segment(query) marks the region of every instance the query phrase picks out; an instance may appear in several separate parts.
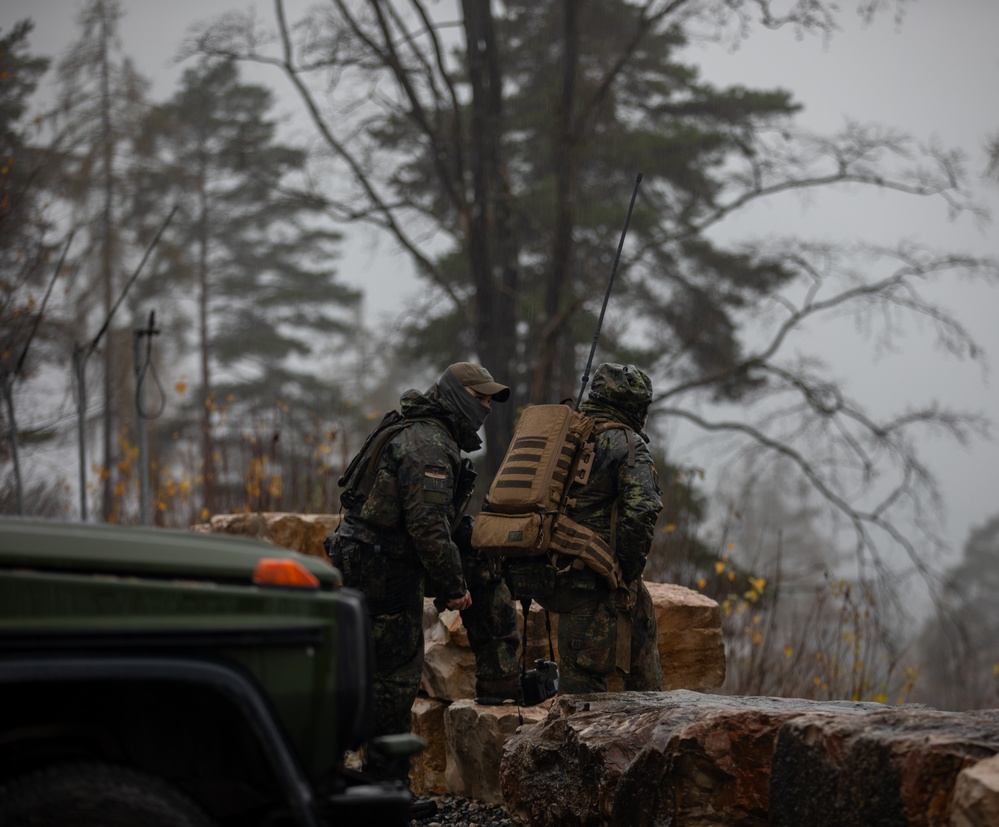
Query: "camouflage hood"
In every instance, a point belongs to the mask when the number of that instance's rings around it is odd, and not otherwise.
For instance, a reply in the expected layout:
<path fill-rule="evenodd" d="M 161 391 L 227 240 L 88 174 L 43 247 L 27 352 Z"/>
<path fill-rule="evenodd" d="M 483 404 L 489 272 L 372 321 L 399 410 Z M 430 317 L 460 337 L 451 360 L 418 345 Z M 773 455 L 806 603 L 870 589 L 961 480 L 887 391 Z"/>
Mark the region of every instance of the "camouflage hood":
<path fill-rule="evenodd" d="M 580 407 L 580 411 L 588 415 L 615 419 L 629 426 L 638 433 L 648 443 L 648 438 L 643 431 L 651 402 L 653 393 L 651 381 L 647 374 L 634 366 L 609 363 L 602 363 L 596 370 L 587 401 Z"/>
<path fill-rule="evenodd" d="M 407 390 L 400 399 L 400 411 L 407 418 L 432 418 L 440 420 L 455 438 L 461 450 L 467 453 L 475 451 L 482 447 L 482 440 L 463 414 L 459 413 L 440 391 L 438 385 L 434 384 L 424 393 L 414 390 Z"/>

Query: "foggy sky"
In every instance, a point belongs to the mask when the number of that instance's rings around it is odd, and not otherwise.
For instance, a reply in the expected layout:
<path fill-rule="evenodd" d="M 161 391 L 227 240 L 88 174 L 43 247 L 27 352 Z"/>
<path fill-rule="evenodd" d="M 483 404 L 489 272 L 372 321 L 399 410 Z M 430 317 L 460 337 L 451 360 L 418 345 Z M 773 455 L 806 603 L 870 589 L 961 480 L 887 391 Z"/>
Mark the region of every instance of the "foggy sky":
<path fill-rule="evenodd" d="M 717 46 L 691 47 L 689 57 L 713 83 L 788 88 L 805 107 L 797 122 L 821 132 L 841 128 L 846 120 L 875 121 L 965 149 L 969 173 L 976 178 L 985 167 L 983 146 L 988 134 L 999 132 L 999 48 L 999 2 L 992 0 L 921 1 L 913 3 L 899 26 L 889 12 L 867 28 L 861 26 L 849 2 L 843 4 L 843 31 L 826 46 L 813 37 L 797 41 L 792 31 L 760 32 L 736 51 L 726 55 Z M 866 238 L 890 245 L 903 238 L 921 240 L 938 248 L 977 254 L 999 253 L 996 223 L 980 228 L 968 216 L 951 223 L 941 203 L 901 206 L 900 199 L 884 194 L 862 197 L 829 193 L 805 205 L 793 197 L 751 210 L 724 232 L 795 234 L 816 238 Z M 994 376 L 982 374 L 981 368 L 946 357 L 919 343 L 929 335 L 913 330 L 902 350 L 872 363 L 870 346 L 849 326 L 815 330 L 815 351 L 829 360 L 853 397 L 878 400 L 875 413 L 899 409 L 905 400 L 917 404 L 930 399 L 996 416 L 999 408 Z M 272 19 L 274 5 L 267 0 L 171 0 L 167 3 L 123 0 L 126 15 L 120 27 L 125 51 L 154 83 L 151 96 L 161 101 L 173 93 L 183 68 L 170 62 L 189 25 L 228 10 L 255 7 L 262 18 Z M 921 449 L 931 469 L 939 476 L 949 513 L 946 533 L 956 553 L 974 528 L 999 511 L 997 476 L 999 446 L 995 440 L 966 449 L 929 443 Z M 346 281 L 371 287 L 365 304 L 370 315 L 393 314 L 417 288 L 413 276 L 400 276 L 400 259 L 366 233 L 355 239 L 340 271 Z M 75 23 L 81 0 L 2 0 L 0 26 L 7 32 L 16 21 L 29 17 L 37 24 L 30 40 L 31 53 L 57 57 L 79 35 Z M 999 363 L 999 290 L 948 284 L 938 291 L 984 348 L 993 368 Z M 255 82 L 274 82 L 279 92 L 278 112 L 293 113 L 298 103 L 275 73 L 246 75 Z M 980 185 L 980 195 L 999 216 L 999 185 Z M 295 20 L 311 2 L 287 0 L 289 19 Z M 674 461 L 683 461 L 684 441 L 679 434 L 671 447 Z M 623 182 L 622 205 L 632 184 Z"/>

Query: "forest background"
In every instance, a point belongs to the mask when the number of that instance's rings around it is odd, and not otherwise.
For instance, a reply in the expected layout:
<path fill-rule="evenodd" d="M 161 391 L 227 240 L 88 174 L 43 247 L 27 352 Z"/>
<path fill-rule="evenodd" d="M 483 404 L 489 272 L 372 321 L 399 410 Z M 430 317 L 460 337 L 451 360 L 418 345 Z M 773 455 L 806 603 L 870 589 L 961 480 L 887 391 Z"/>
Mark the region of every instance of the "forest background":
<path fill-rule="evenodd" d="M 725 610 L 729 672 L 724 692 L 925 701 L 947 709 L 996 705 L 999 668 L 993 588 L 999 581 L 999 520 L 995 515 L 987 355 L 995 353 L 995 141 L 994 76 L 989 3 L 864 2 L 847 10 L 809 2 L 487 3 L 179 3 L 166 9 L 100 0 L 71 4 L 6 2 L 0 16 L 4 153 L 2 222 L 3 512 L 183 526 L 229 510 L 335 511 L 335 478 L 366 432 L 406 387 L 426 388 L 448 361 L 477 357 L 515 390 L 515 402 L 490 416 L 479 479 L 491 479 L 520 405 L 575 397 L 610 273 L 617 272 L 596 360 L 635 361 L 652 375 L 657 393 L 649 428 L 667 499 L 646 577 L 683 583 L 718 598 Z M 644 174 L 618 269 L 614 257 L 638 171 Z"/>

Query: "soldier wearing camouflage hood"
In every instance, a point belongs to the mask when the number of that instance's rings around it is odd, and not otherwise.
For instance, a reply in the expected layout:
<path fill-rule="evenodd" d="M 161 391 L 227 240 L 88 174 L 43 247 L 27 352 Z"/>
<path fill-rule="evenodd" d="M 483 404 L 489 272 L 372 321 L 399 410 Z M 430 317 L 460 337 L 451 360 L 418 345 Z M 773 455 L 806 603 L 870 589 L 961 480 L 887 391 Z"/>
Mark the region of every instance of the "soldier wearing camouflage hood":
<path fill-rule="evenodd" d="M 661 688 L 662 674 L 658 653 L 657 628 L 651 597 L 641 577 L 651 545 L 655 525 L 663 504 L 657 471 L 644 432 L 653 390 L 649 376 L 633 366 L 603 363 L 596 370 L 588 398 L 579 408 L 580 412 L 599 421 L 606 420 L 624 425 L 595 431 L 595 457 L 588 484 L 573 490 L 575 504 L 566 512 L 571 519 L 601 535 L 615 553 L 628 591 L 612 592 L 603 577 L 587 566 L 577 565 L 557 581 L 556 601 L 559 607 L 558 640 L 560 663 L 560 692 L 572 694 L 607 691 L 607 678 L 618 660 L 616 649 L 618 639 L 626 643 L 629 637 L 618 638 L 618 623 L 630 621 L 630 669 L 624 676 L 625 690 L 652 691 Z M 622 614 L 622 598 L 629 603 Z"/>
<path fill-rule="evenodd" d="M 459 491 L 463 465 L 460 453 L 478 450 L 482 445 L 478 432 L 489 413 L 491 403 L 509 399 L 509 388 L 496 382 L 483 366 L 465 362 L 452 364 L 426 393 L 408 390 L 400 400 L 403 423 L 378 453 L 373 482 L 363 498 L 351 498 L 338 530 L 326 541 L 331 562 L 343 573 L 345 584 L 365 593 L 375 641 L 375 699 L 373 736 L 410 732 L 411 708 L 419 689 L 424 653 L 422 617 L 425 592 L 448 608 L 460 610 L 476 655 L 479 677 L 518 679 L 516 616 L 512 601 L 474 581 L 471 595 L 461 557 L 453 535 L 465 492 Z M 365 769 L 378 776 L 397 779 L 408 785 L 409 758 L 388 759 L 366 750 Z M 501 611 L 507 634 L 494 635 L 492 612 Z M 480 606 L 473 603 L 472 594 L 480 595 Z"/>

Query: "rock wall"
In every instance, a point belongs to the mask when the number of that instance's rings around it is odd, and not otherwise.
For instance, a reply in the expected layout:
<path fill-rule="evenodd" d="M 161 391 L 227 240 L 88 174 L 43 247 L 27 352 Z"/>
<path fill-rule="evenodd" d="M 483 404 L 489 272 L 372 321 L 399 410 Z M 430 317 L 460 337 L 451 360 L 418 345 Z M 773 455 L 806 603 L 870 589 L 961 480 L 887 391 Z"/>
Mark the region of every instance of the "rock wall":
<path fill-rule="evenodd" d="M 560 827 L 620 825 L 624 827 L 734 825 L 738 827 L 902 827 L 982 827 L 999 825 L 999 709 L 972 713 L 950 713 L 914 706 L 892 707 L 872 703 L 814 702 L 796 699 L 713 696 L 684 690 L 649 694 L 626 693 L 558 698 L 543 720 L 508 739 L 499 773 L 506 808 L 520 825 Z"/>

